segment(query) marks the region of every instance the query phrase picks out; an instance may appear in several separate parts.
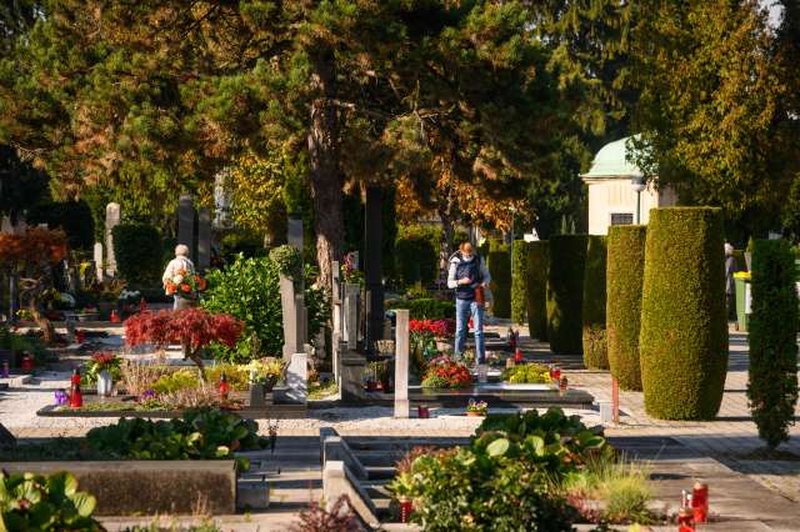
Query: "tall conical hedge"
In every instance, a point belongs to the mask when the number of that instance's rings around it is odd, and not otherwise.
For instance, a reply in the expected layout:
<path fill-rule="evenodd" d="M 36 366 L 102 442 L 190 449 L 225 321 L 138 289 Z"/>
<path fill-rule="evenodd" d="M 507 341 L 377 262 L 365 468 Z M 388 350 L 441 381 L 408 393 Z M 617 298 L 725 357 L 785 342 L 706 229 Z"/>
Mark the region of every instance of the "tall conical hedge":
<path fill-rule="evenodd" d="M 676 207 L 651 210 L 646 243 L 640 339 L 641 368 L 646 412 L 651 416 L 662 419 L 689 420 L 711 419 L 716 416 L 721 403 L 727 366 L 728 342 L 725 296 L 723 222 L 721 209 L 706 207 Z"/>
<path fill-rule="evenodd" d="M 583 328 L 582 332 L 584 365 L 588 368 L 605 369 L 609 367 L 607 350 L 606 329 L 606 237 L 601 235 L 588 235 L 587 240 L 587 247 L 584 274 L 582 312 Z"/>
<path fill-rule="evenodd" d="M 611 374 L 617 379 L 622 390 L 642 391 L 639 346 L 642 288 L 645 259 L 646 226 L 638 225 L 610 226 L 607 243 L 608 250 L 607 261 L 607 298 L 606 309 L 608 357 Z"/>
<path fill-rule="evenodd" d="M 793 420 L 798 396 L 798 381 L 797 374 L 798 350 L 795 327 L 798 317 L 798 305 L 795 281 L 796 277 L 794 255 L 788 242 L 781 240 L 756 240 L 753 247 L 752 268 L 752 314 L 748 323 L 749 359 L 749 374 L 748 395 L 754 420 L 758 427 L 759 435 L 772 449 L 789 438 L 788 429 Z"/>
<path fill-rule="evenodd" d="M 584 266 L 586 255 L 587 235 L 556 235 L 549 240 L 549 260 L 547 294 L 547 308 L 548 328 L 547 335 L 552 351 L 557 354 L 582 354 L 582 313 Z"/>
<path fill-rule="evenodd" d="M 511 318 L 511 266 L 510 261 L 509 246 L 498 242 L 492 241 L 487 261 L 487 265 L 492 279 L 490 286 L 493 294 L 494 301 L 492 305 L 492 313 L 495 317 L 502 318 Z"/>
<path fill-rule="evenodd" d="M 547 284 L 549 264 L 548 241 L 535 241 L 530 243 L 528 247 L 527 284 L 527 311 L 530 337 L 542 340 L 547 340 Z"/>
<path fill-rule="evenodd" d="M 524 323 L 527 312 L 527 285 L 528 249 L 529 243 L 523 240 L 515 240 L 513 243 L 512 254 L 512 276 L 511 299 L 511 318 L 514 323 Z"/>

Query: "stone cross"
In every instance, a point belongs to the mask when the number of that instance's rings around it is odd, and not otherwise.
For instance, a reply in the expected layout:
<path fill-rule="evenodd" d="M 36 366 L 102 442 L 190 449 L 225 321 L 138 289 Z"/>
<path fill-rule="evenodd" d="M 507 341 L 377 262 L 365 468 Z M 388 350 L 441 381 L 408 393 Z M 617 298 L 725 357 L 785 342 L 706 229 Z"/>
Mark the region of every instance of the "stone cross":
<path fill-rule="evenodd" d="M 106 258 L 105 265 L 107 274 L 113 277 L 116 273 L 116 263 L 113 242 L 113 228 L 117 226 L 120 222 L 121 214 L 121 209 L 119 203 L 109 203 L 106 207 L 106 221 L 105 228 L 106 250 Z"/>
<path fill-rule="evenodd" d="M 291 355 L 291 360 L 286 372 L 286 381 L 288 388 L 287 395 L 291 400 L 305 404 L 307 400 L 308 391 L 307 386 L 307 369 L 308 355 L 305 353 L 295 353 Z"/>
<path fill-rule="evenodd" d="M 396 335 L 395 370 L 394 413 L 394 417 L 399 418 L 409 418 L 408 380 L 409 381 L 409 309 L 398 309 L 396 312 Z"/>
<path fill-rule="evenodd" d="M 205 271 L 210 267 L 211 257 L 211 217 L 209 209 L 205 208 L 201 208 L 198 212 L 198 223 L 197 230 L 198 234 L 197 249 L 197 260 L 198 258 L 197 269 L 200 271 Z"/>

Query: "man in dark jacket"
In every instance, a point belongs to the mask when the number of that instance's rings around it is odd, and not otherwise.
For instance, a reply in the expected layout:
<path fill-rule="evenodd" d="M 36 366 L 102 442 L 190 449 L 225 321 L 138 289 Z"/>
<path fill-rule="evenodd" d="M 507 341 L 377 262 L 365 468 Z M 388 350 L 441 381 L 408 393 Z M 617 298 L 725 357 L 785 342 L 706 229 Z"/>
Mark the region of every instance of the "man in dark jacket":
<path fill-rule="evenodd" d="M 459 356 L 464 352 L 466 341 L 468 317 L 472 315 L 476 349 L 476 364 L 485 364 L 485 347 L 483 326 L 484 318 L 484 309 L 482 304 L 478 304 L 475 300 L 475 289 L 479 286 L 488 286 L 490 281 L 490 274 L 482 258 L 474 253 L 472 243 L 464 242 L 460 246 L 458 251 L 449 259 L 448 282 L 448 288 L 455 289 L 456 301 L 456 324 L 455 355 Z"/>

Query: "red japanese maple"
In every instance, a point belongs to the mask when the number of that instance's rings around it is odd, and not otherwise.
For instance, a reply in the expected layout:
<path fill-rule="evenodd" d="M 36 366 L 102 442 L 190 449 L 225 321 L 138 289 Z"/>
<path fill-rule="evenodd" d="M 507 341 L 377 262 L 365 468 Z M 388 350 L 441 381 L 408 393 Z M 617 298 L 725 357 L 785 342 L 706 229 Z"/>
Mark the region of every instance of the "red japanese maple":
<path fill-rule="evenodd" d="M 179 344 L 183 346 L 185 358 L 190 359 L 202 369 L 203 365 L 200 350 L 213 343 L 219 343 L 233 348 L 243 331 L 243 323 L 232 316 L 225 314 L 212 314 L 200 308 L 189 308 L 176 311 L 165 310 L 154 313 L 148 311 L 134 315 L 125 321 L 126 342 L 130 346 L 145 344 L 153 344 L 162 347 L 172 344 Z"/>

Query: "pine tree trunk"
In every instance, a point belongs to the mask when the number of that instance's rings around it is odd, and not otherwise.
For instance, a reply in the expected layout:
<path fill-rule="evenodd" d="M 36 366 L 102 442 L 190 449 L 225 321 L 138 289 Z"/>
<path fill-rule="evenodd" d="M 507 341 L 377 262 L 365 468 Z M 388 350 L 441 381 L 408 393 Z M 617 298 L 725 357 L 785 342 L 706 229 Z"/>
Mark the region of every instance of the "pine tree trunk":
<path fill-rule="evenodd" d="M 330 295 L 331 281 L 332 261 L 340 259 L 343 252 L 344 226 L 342 192 L 343 180 L 339 165 L 339 127 L 337 110 L 334 101 L 336 96 L 335 73 L 335 59 L 332 49 L 325 47 L 321 47 L 313 51 L 311 58 L 313 68 L 312 81 L 313 89 L 319 94 L 311 105 L 311 121 L 308 139 L 308 144 L 310 159 L 310 176 L 315 218 L 315 230 L 317 237 L 317 256 L 320 272 L 320 283 Z"/>

